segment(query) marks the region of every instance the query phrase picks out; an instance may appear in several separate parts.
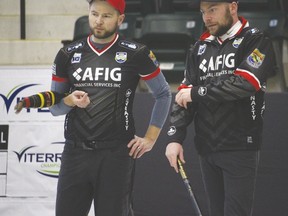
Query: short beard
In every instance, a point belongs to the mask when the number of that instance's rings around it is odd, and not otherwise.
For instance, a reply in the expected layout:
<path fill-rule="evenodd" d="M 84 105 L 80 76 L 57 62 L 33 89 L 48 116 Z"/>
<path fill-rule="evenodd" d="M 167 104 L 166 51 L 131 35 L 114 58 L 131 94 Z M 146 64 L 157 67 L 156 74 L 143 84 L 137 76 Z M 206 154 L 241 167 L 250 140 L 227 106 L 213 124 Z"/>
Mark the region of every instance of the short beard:
<path fill-rule="evenodd" d="M 229 14 L 229 10 L 227 7 L 225 15 L 226 24 L 220 25 L 218 31 L 215 32 L 213 36 L 214 36 L 218 37 L 223 35 L 232 27 L 233 23 L 233 19 L 230 13 Z"/>
<path fill-rule="evenodd" d="M 113 31 L 106 31 L 103 35 L 95 34 L 93 32 L 93 36 L 98 39 L 104 39 L 108 38 L 113 35 L 116 31 L 115 30 Z"/>
<path fill-rule="evenodd" d="M 94 32 L 92 27 L 91 26 L 90 24 L 90 28 L 91 32 L 95 38 L 100 39 L 105 39 L 110 37 L 118 30 L 118 26 L 116 24 L 113 29 L 109 31 L 107 31 L 102 35 L 97 34 Z"/>

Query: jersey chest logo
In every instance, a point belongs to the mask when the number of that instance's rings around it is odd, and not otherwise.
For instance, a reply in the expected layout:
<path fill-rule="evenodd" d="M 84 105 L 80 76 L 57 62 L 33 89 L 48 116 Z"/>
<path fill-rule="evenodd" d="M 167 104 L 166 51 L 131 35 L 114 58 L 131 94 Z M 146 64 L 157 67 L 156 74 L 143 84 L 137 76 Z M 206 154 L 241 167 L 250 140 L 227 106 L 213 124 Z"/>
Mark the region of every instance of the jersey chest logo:
<path fill-rule="evenodd" d="M 115 58 L 116 62 L 121 64 L 126 62 L 127 58 L 127 52 L 117 52 L 115 56 Z"/>
<path fill-rule="evenodd" d="M 233 43 L 233 45 L 232 43 L 233 47 L 237 49 L 238 47 L 239 49 L 239 47 L 242 42 L 244 38 L 244 37 L 240 38 L 236 38 Z"/>
<path fill-rule="evenodd" d="M 107 68 L 95 68 L 94 70 L 90 67 L 88 67 L 83 70 L 80 68 L 73 72 L 73 77 L 78 81 L 86 82 L 97 81 L 109 81 L 120 82 L 122 79 L 121 68 L 111 68 L 113 69 Z"/>
<path fill-rule="evenodd" d="M 227 69 L 231 69 L 235 67 L 235 53 L 231 53 L 227 55 L 212 56 L 208 59 L 203 59 L 199 66 L 199 69 L 205 73 L 209 72 L 213 72 L 221 70 L 225 68 Z"/>
<path fill-rule="evenodd" d="M 82 53 L 75 53 L 72 58 L 71 61 L 72 64 L 80 63 L 82 55 Z"/>

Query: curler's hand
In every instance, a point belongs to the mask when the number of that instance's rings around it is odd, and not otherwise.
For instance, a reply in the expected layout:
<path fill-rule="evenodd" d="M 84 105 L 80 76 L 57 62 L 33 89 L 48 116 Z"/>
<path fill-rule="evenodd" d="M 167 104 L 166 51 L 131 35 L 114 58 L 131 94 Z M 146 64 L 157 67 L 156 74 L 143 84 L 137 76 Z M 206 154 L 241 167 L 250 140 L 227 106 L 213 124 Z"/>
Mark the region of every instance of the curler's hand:
<path fill-rule="evenodd" d="M 16 114 L 20 113 L 24 106 L 24 102 L 25 101 L 21 100 L 15 105 L 14 109 Z"/>

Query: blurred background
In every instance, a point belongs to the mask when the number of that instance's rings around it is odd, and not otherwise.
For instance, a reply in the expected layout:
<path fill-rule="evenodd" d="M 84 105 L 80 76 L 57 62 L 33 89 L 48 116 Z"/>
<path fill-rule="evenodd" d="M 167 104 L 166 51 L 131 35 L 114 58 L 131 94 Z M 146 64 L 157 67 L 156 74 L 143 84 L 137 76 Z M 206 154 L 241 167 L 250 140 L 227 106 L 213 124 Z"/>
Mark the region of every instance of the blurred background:
<path fill-rule="evenodd" d="M 0 48 L 2 52 L 0 60 L 0 65 L 51 65 L 58 50 L 64 45 L 89 33 L 89 29 L 87 19 L 87 12 L 88 8 L 86 0 L 0 0 Z M 154 52 L 168 81 L 172 86 L 181 82 L 183 75 L 185 56 L 188 47 L 196 41 L 203 31 L 204 27 L 198 6 L 198 0 L 126 0 L 126 19 L 120 28 L 120 33 L 127 38 L 142 42 L 148 45 Z M 258 27 L 272 37 L 280 70 L 280 73 L 274 78 L 270 80 L 269 90 L 276 92 L 286 91 L 288 86 L 288 56 L 287 40 L 288 36 L 287 11 L 287 1 L 283 0 L 239 0 L 239 13 L 249 20 L 250 25 Z"/>
<path fill-rule="evenodd" d="M 87 20 L 88 6 L 86 0 L 0 0 L 0 139 L 0 216 L 36 215 L 47 216 L 54 216 L 55 195 L 57 180 L 57 171 L 60 162 L 55 159 L 61 153 L 63 145 L 63 118 L 52 117 L 48 110 L 42 109 L 24 111 L 19 115 L 15 115 L 13 107 L 20 98 L 50 88 L 51 67 L 58 50 L 65 45 L 90 33 Z M 254 216 L 288 216 L 288 132 L 288 24 L 288 0 L 239 0 L 239 14 L 247 19 L 251 25 L 259 28 L 272 38 L 280 73 L 268 80 L 266 100 L 267 104 L 264 125 L 263 143 L 255 201 Z M 178 86 L 182 80 L 187 49 L 199 38 L 204 28 L 197 0 L 126 0 L 126 17 L 118 32 L 127 38 L 146 44 L 155 54 L 174 95 Z M 166 133 L 168 126 L 166 122 L 160 137 L 152 151 L 137 161 L 136 177 L 134 191 L 134 202 L 135 216 L 195 216 L 188 194 L 180 177 L 169 166 L 164 154 L 166 145 Z M 184 144 L 186 161 L 185 168 L 204 216 L 207 216 L 206 202 L 197 155 L 193 143 L 194 128 L 192 124 Z M 143 135 L 149 122 L 150 111 L 153 105 L 153 99 L 144 84 L 140 81 L 135 102 L 135 118 L 138 135 Z M 88 216 L 94 215 L 92 210 Z"/>

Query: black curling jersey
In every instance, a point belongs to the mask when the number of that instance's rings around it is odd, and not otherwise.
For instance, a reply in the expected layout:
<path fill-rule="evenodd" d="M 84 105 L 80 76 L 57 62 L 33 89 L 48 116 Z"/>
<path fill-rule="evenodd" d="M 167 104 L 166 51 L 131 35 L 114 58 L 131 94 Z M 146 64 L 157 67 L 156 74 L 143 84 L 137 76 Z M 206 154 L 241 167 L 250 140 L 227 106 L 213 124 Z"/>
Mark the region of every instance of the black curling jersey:
<path fill-rule="evenodd" d="M 98 50 L 90 40 L 90 37 L 75 42 L 62 48 L 58 53 L 55 59 L 54 66 L 54 72 L 52 78 L 53 82 L 62 82 L 70 84 L 71 91 L 80 90 L 87 92 L 91 102 L 86 108 L 75 107 L 66 115 L 65 126 L 65 138 L 69 140 L 78 141 L 87 141 L 96 140 L 98 141 L 129 140 L 134 137 L 135 131 L 132 109 L 134 96 L 137 85 L 140 78 L 147 80 L 156 76 L 160 73 L 160 69 L 157 60 L 151 51 L 144 45 L 129 40 L 125 40 L 118 35 L 116 35 L 113 41 L 102 49 Z"/>
<path fill-rule="evenodd" d="M 193 119 L 195 127 L 195 139 L 196 148 L 200 154 L 211 152 L 226 150 L 254 150 L 259 149 L 261 142 L 261 137 L 263 122 L 263 115 L 265 107 L 264 95 L 266 82 L 267 78 L 275 74 L 276 68 L 276 63 L 271 41 L 261 32 L 258 29 L 249 27 L 247 22 L 244 18 L 240 18 L 241 22 L 237 31 L 227 39 L 223 41 L 211 35 L 207 32 L 202 35 L 200 39 L 191 49 L 187 57 L 187 61 L 184 81 L 179 88 L 192 88 L 191 93 L 192 102 L 187 110 L 181 107 L 175 103 L 172 109 L 168 134 L 171 142 L 175 141 L 181 143 L 184 141 L 186 134 L 186 129 Z"/>

